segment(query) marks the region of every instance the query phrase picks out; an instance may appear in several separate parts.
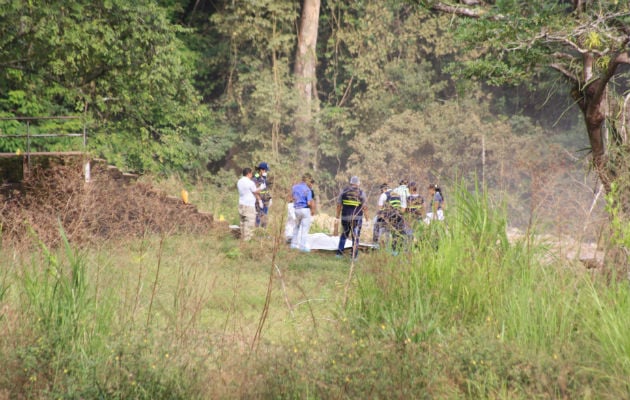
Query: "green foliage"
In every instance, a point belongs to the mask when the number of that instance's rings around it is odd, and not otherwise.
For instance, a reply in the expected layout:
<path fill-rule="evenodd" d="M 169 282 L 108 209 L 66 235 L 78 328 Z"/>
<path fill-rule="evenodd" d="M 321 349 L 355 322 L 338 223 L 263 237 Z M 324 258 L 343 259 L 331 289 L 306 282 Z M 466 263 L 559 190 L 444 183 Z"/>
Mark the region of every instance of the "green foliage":
<path fill-rule="evenodd" d="M 65 253 L 57 254 L 41 244 L 43 256 L 42 264 L 35 261 L 30 270 L 24 270 L 21 284 L 18 290 L 23 291 L 27 298 L 26 314 L 32 314 L 30 320 L 34 321 L 31 327 L 35 336 L 36 341 L 18 350 L 22 365 L 20 373 L 27 377 L 33 386 L 37 386 L 36 381 L 45 377 L 54 377 L 49 388 L 51 393 L 60 393 L 66 390 L 73 392 L 76 388 L 73 382 L 84 374 L 94 371 L 94 366 L 86 362 L 103 350 L 102 339 L 110 334 L 112 313 L 108 302 L 97 303 L 92 291 L 88 276 L 88 270 L 84 255 L 71 247 L 66 238 L 64 232 L 60 229 Z"/>
<path fill-rule="evenodd" d="M 356 3 L 351 6 L 329 5 L 330 19 L 339 24 L 326 43 L 325 54 L 330 54 L 326 69 L 320 80 L 325 87 L 331 87 L 331 98 L 329 102 L 331 106 L 338 106 L 341 102 L 351 104 L 351 118 L 359 122 L 360 130 L 371 131 L 393 113 L 407 109 L 418 110 L 433 99 L 445 86 L 436 76 L 432 63 L 436 55 L 433 51 L 440 41 L 429 35 L 435 31 L 423 27 L 418 21 L 424 19 L 422 14 L 395 3 L 366 2 Z M 355 130 L 343 134 L 356 136 Z"/>
<path fill-rule="evenodd" d="M 505 243 L 505 211 L 494 207 L 484 191 L 449 190 L 447 221 L 425 227 L 432 240 L 421 237 L 413 250 L 395 257 L 385 252 L 363 253 L 352 277 L 340 261 L 322 252 L 300 254 L 281 247 L 274 257 L 272 297 L 257 352 L 250 348 L 264 305 L 273 252 L 266 241 L 243 244 L 228 236 L 147 237 L 126 243 L 105 243 L 98 249 L 40 249 L 44 256 L 25 254 L 2 258 L 11 290 L 2 299 L 0 360 L 11 367 L 0 379 L 0 390 L 12 398 L 253 398 L 555 398 L 587 398 L 595 393 L 605 398 L 621 398 L 626 394 L 629 363 L 626 310 L 629 298 L 627 284 L 606 283 L 556 260 L 530 237 Z M 146 305 L 154 281 L 158 282 L 151 324 L 146 325 Z M 55 347 L 50 340 L 68 328 L 63 347 Z M 22 256 L 33 256 L 30 268 L 21 263 Z M 347 284 L 349 299 L 344 307 L 341 298 Z M 156 262 L 163 265 L 156 281 Z M 75 328 L 93 333 L 75 335 Z"/>
<path fill-rule="evenodd" d="M 591 321 L 586 322 L 589 328 L 595 333 L 601 353 L 602 357 L 603 368 L 610 366 L 612 361 L 616 359 L 620 359 L 624 370 L 630 369 L 630 340 L 623 333 L 630 324 L 627 314 L 623 313 L 623 310 L 630 305 L 630 295 L 627 289 L 626 282 L 615 282 L 606 290 L 602 290 L 595 285 L 591 285 L 588 293 L 589 299 L 593 304 L 594 312 L 598 317 L 599 322 Z"/>
<path fill-rule="evenodd" d="M 62 232 L 64 240 L 66 262 L 62 261 L 43 244 L 41 245 L 47 264 L 46 269 L 43 274 L 34 267 L 32 273 L 27 273 L 24 278 L 24 287 L 29 298 L 30 305 L 37 316 L 41 335 L 46 335 L 49 340 L 47 344 L 52 346 L 54 351 L 71 350 L 76 345 L 82 347 L 87 343 L 82 340 L 89 340 L 94 333 L 91 318 L 95 317 L 93 299 L 89 298 L 85 263 L 80 254 L 76 253 L 70 246 Z M 96 332 L 102 334 L 107 332 Z"/>
<path fill-rule="evenodd" d="M 505 213 L 501 213 L 500 208 L 492 204 L 487 192 L 487 188 L 480 188 L 476 180 L 474 190 L 469 192 L 466 188 L 465 181 L 460 181 L 456 188 L 454 196 L 457 209 L 456 216 L 461 217 L 456 221 L 472 240 L 475 247 L 480 251 L 497 251 L 501 253 L 509 248 L 508 238 L 506 232 L 507 222 Z M 448 212 L 454 212 L 450 207 Z"/>
<path fill-rule="evenodd" d="M 624 204 L 622 195 L 624 192 L 620 190 L 623 181 L 621 181 L 612 183 L 610 192 L 606 196 L 606 207 L 611 219 L 612 241 L 616 244 L 622 246 L 627 249 L 630 248 L 630 224 L 626 212 L 624 212 Z"/>
<path fill-rule="evenodd" d="M 379 128 L 370 134 L 354 138 L 350 145 L 353 151 L 349 158 L 352 173 L 364 176 L 366 182 L 379 182 L 386 181 L 395 185 L 402 176 L 411 181 L 421 182 L 423 186 L 430 182 L 449 182 L 459 176 L 472 183 L 476 177 L 485 177 L 485 184 L 492 189 L 505 187 L 516 193 L 522 192 L 516 185 L 522 184 L 522 176 L 506 176 L 505 170 L 520 169 L 532 159 L 531 147 L 537 146 L 540 128 L 533 125 L 529 119 L 523 117 L 508 121 L 497 119 L 481 104 L 473 99 L 457 102 L 431 103 L 421 112 L 406 111 L 396 115 L 383 122 Z M 485 149 L 485 167 L 482 163 Z"/>
<path fill-rule="evenodd" d="M 221 52 L 229 61 L 229 68 L 220 73 L 227 78 L 225 90 L 216 103 L 224 112 L 239 144 L 239 150 L 233 155 L 238 166 L 252 164 L 258 159 L 266 159 L 287 165 L 295 158 L 292 152 L 296 149 L 289 133 L 294 121 L 290 118 L 296 107 L 296 94 L 293 90 L 293 82 L 290 70 L 296 41 L 296 22 L 298 11 L 295 3 L 266 0 L 261 2 L 237 1 L 226 4 L 210 17 L 214 28 L 221 39 L 214 47 L 214 51 Z"/>
<path fill-rule="evenodd" d="M 581 67 L 579 53 L 588 53 L 596 59 L 595 75 L 604 73 L 611 53 L 624 50 L 623 34 L 618 28 L 627 17 L 628 5 L 624 2 L 583 3 L 583 10 L 573 10 L 574 6 L 566 2 L 518 1 L 503 1 L 484 7 L 485 12 L 480 18 L 457 18 L 455 25 L 455 37 L 468 49 L 468 56 L 450 66 L 449 70 L 464 78 L 478 77 L 493 85 L 514 84 L 535 81 L 541 69 L 548 67 L 552 64 L 563 65 L 566 71 L 573 73 L 578 81 L 584 78 L 580 75 Z"/>
<path fill-rule="evenodd" d="M 186 33 L 185 29 L 170 23 L 164 10 L 150 2 L 128 2 L 113 0 L 104 2 L 54 2 L 36 6 L 18 1 L 3 2 L 0 9 L 3 15 L 0 30 L 3 39 L 0 50 L 4 65 L 0 78 L 0 109 L 8 116 L 83 115 L 89 129 L 89 145 L 92 152 L 119 162 L 123 166 L 140 171 L 151 170 L 165 173 L 171 171 L 202 171 L 207 161 L 215 161 L 224 155 L 201 153 L 199 143 L 217 142 L 221 150 L 230 145 L 230 136 L 218 135 L 222 130 L 217 118 L 202 105 L 192 83 L 194 59 L 177 36 Z M 8 143 L 6 149 L 12 151 L 16 144 Z"/>
<path fill-rule="evenodd" d="M 486 196 L 478 191 L 469 193 L 462 187 L 453 193 L 451 203 L 458 206 L 449 208 L 448 227 L 441 233 L 439 242 L 421 242 L 419 248 L 405 257 L 404 263 L 395 266 L 390 263 L 384 265 L 379 273 L 385 274 L 386 279 L 368 275 L 359 281 L 359 296 L 351 311 L 361 324 L 356 330 L 364 331 L 382 325 L 381 333 L 397 343 L 430 341 L 443 334 L 444 325 L 452 324 L 454 328 L 476 321 L 493 321 L 492 326 L 498 339 L 515 341 L 514 345 L 550 351 L 562 343 L 573 340 L 574 326 L 579 323 L 581 299 L 579 295 L 569 298 L 557 295 L 550 287 L 564 287 L 566 277 L 559 275 L 550 276 L 544 268 L 532 267 L 538 263 L 536 253 L 524 254 L 523 244 L 510 245 L 507 240 L 505 216 L 491 206 Z"/>

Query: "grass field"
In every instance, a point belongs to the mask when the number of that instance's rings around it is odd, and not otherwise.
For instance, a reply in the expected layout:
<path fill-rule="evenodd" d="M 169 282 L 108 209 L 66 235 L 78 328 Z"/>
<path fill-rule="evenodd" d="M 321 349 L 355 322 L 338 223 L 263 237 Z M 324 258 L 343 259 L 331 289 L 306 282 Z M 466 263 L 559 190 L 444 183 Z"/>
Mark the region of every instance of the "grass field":
<path fill-rule="evenodd" d="M 630 325 L 628 281 L 604 279 L 568 262 L 550 257 L 546 249 L 526 239 L 510 244 L 505 235 L 505 215 L 489 205 L 482 193 L 454 192 L 447 224 L 434 224 L 419 232 L 414 248 L 395 257 L 385 251 L 362 254 L 358 263 L 336 259 L 332 253 L 302 253 L 290 251 L 282 241 L 280 217 L 250 243 L 241 243 L 223 230 L 207 235 L 151 235 L 131 241 L 103 243 L 99 248 L 79 249 L 69 244 L 53 250 L 41 245 L 25 253 L 2 247 L 0 286 L 0 361 L 6 371 L 0 378 L 0 399 L 90 399 L 215 399 L 219 398 L 298 399 L 424 399 L 495 399 L 568 398 L 617 399 L 630 397 Z M 218 208 L 212 212 L 233 218 L 229 210 Z"/>

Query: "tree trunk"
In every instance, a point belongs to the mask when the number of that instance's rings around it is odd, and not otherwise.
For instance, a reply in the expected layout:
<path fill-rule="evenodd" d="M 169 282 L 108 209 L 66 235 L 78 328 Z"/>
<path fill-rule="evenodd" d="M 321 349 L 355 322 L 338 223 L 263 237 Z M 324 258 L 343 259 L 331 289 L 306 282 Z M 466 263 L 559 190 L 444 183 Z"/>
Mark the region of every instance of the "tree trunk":
<path fill-rule="evenodd" d="M 606 194 L 610 191 L 612 180 L 611 172 L 607 165 L 606 144 L 604 138 L 604 134 L 603 125 L 606 118 L 606 97 L 596 95 L 601 89 L 601 80 L 599 79 L 594 81 L 583 90 L 574 90 L 574 98 L 576 99 L 584 117 L 592 153 L 593 165 L 605 189 Z"/>
<path fill-rule="evenodd" d="M 321 0 L 303 0 L 302 13 L 298 38 L 296 58 L 294 69 L 295 85 L 300 101 L 297 112 L 295 127 L 301 159 L 304 168 L 311 168 L 317 171 L 317 159 L 318 137 L 314 128 L 313 117 L 319 106 L 317 101 L 316 76 L 317 57 L 316 52 L 320 6 Z"/>
<path fill-rule="evenodd" d="M 622 112 L 620 126 L 613 123 L 609 129 L 616 130 L 609 135 L 615 138 L 612 147 L 607 143 L 604 124 L 611 112 L 606 95 L 606 88 L 601 86 L 607 84 L 607 80 L 599 78 L 594 80 L 580 92 L 577 85 L 574 89 L 573 94 L 584 116 L 592 154 L 593 166 L 607 194 L 611 192 L 613 181 L 617 184 L 618 188 L 615 194 L 612 206 L 618 213 L 610 217 L 628 221 L 630 217 L 630 183 L 627 178 L 629 169 L 629 161 L 630 153 L 625 140 L 625 116 Z M 616 270 L 617 276 L 630 278 L 628 267 L 628 250 L 624 245 L 613 241 L 607 251 L 606 258 L 606 264 Z M 615 152 L 610 156 L 608 151 Z M 624 101 L 624 109 L 626 105 Z"/>

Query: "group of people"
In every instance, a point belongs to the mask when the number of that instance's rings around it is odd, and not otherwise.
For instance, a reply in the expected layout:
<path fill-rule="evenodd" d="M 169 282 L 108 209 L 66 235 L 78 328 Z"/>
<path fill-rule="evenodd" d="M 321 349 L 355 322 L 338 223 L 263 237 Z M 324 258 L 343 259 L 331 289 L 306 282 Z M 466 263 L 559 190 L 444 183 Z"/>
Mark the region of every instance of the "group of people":
<path fill-rule="evenodd" d="M 375 247 L 380 247 L 389 237 L 390 247 L 394 255 L 398 252 L 407 239 L 412 236 L 416 225 L 420 223 L 428 224 L 435 220 L 443 220 L 445 203 L 441 190 L 438 185 L 432 184 L 428 187 L 430 198 L 429 208 L 425 215 L 425 200 L 418 192 L 418 185 L 414 182 L 408 183 L 407 179 L 402 179 L 397 188 L 391 189 L 387 183 L 380 185 L 381 193 L 377 202 L 378 207 L 374 223 L 373 234 L 373 243 Z M 349 186 L 343 189 L 337 199 L 336 222 L 340 220 L 342 228 L 340 235 L 337 256 L 342 257 L 344 253 L 346 240 L 352 238 L 351 258 L 355 261 L 358 257 L 359 244 L 363 220 L 369 220 L 366 196 L 364 192 L 360 187 L 360 180 L 356 175 L 350 179 Z"/>
<path fill-rule="evenodd" d="M 373 242 L 375 246 L 381 246 L 385 238 L 389 238 L 392 252 L 397 253 L 407 239 L 412 237 L 415 227 L 421 223 L 429 224 L 434 220 L 444 221 L 444 212 L 445 204 L 441 189 L 436 183 L 428 186 L 430 202 L 425 211 L 425 199 L 418 193 L 419 186 L 414 182 L 408 183 L 407 179 L 402 179 L 397 187 L 392 190 L 386 182 L 380 186 L 381 192 L 377 203 L 379 208 L 373 230 Z"/>
<path fill-rule="evenodd" d="M 402 179 L 397 187 L 391 189 L 388 183 L 381 184 L 373 230 L 373 243 L 375 247 L 380 247 L 387 241 L 395 254 L 413 234 L 416 225 L 420 223 L 428 224 L 435 220 L 443 220 L 445 204 L 441 189 L 436 183 L 428 186 L 430 201 L 425 210 L 425 200 L 419 192 L 419 187 L 416 183 Z M 243 175 L 238 182 L 241 237 L 245 240 L 250 240 L 255 227 L 266 227 L 268 214 L 272 202 L 267 174 L 270 166 L 265 162 L 261 162 L 255 171 L 250 168 L 243 168 Z M 341 229 L 337 250 L 337 257 L 343 257 L 347 239 L 352 239 L 351 256 L 354 261 L 358 258 L 360 237 L 364 219 L 369 222 L 367 199 L 358 176 L 352 176 L 348 185 L 337 196 L 335 225 L 341 223 Z M 294 219 L 290 243 L 291 248 L 306 252 L 310 251 L 307 240 L 312 218 L 316 214 L 313 187 L 315 182 L 311 174 L 305 172 L 300 182 L 292 186 L 289 208 L 290 219 Z"/>

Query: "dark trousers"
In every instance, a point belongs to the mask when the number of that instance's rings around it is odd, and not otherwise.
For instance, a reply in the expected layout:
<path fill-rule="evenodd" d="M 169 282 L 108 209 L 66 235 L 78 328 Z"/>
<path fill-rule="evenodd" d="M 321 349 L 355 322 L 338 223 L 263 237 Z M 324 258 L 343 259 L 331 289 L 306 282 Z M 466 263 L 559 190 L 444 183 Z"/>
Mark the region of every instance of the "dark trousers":
<path fill-rule="evenodd" d="M 373 243 L 378 245 L 381 234 L 385 232 L 387 224 L 386 222 L 380 214 L 376 219 L 373 229 Z"/>
<path fill-rule="evenodd" d="M 358 249 L 359 243 L 362 224 L 362 219 L 354 219 L 350 220 L 341 220 L 342 227 L 342 231 L 340 236 L 337 254 L 341 255 L 344 252 L 346 240 L 347 238 L 352 237 L 353 242 L 352 249 L 352 258 L 356 258 L 358 255 Z"/>
<path fill-rule="evenodd" d="M 261 210 L 257 203 L 256 208 L 257 213 L 256 218 L 256 227 L 260 227 L 265 228 L 267 225 L 268 213 L 269 209 L 267 204 L 264 204 L 264 206 Z"/>

